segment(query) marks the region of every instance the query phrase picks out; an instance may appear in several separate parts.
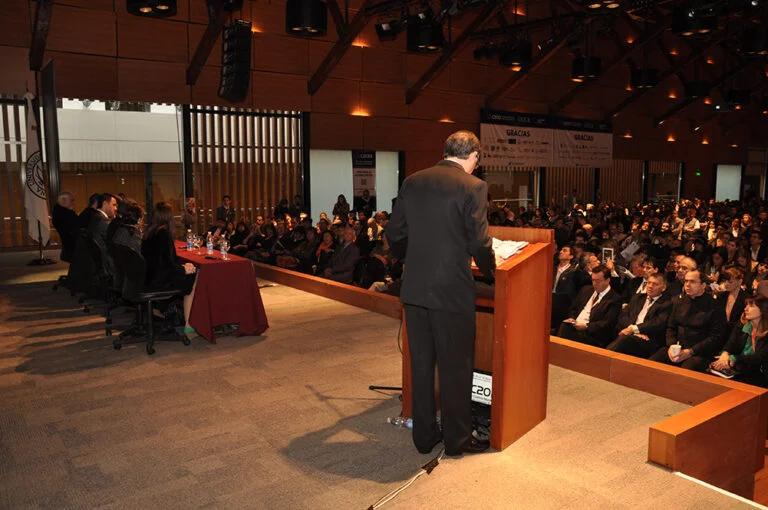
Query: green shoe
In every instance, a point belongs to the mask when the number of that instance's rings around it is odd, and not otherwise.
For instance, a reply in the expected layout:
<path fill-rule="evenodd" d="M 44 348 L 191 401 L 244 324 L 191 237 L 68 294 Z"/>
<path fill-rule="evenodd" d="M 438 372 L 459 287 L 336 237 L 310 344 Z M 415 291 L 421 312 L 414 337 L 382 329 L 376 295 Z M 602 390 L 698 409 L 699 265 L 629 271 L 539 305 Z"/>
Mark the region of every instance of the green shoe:
<path fill-rule="evenodd" d="M 184 334 L 187 335 L 191 334 L 193 335 L 197 335 L 197 333 L 195 329 L 191 327 L 184 327 Z"/>

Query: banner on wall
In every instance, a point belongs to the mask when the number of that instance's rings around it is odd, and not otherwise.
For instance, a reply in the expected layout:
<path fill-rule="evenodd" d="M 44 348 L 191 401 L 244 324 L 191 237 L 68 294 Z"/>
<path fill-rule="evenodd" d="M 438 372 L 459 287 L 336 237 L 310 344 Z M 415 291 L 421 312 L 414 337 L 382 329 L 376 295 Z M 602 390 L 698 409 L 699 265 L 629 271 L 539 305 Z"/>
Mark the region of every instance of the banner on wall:
<path fill-rule="evenodd" d="M 482 164 L 486 168 L 502 169 L 506 167 L 518 167 L 523 166 L 540 167 L 550 165 L 553 159 L 552 130 L 545 128 L 508 126 L 492 124 L 481 124 Z"/>
<path fill-rule="evenodd" d="M 376 156 L 375 151 L 353 150 L 352 153 L 354 210 L 358 210 L 364 207 L 368 208 L 372 211 L 376 211 Z"/>
<path fill-rule="evenodd" d="M 554 166 L 567 167 L 587 167 L 592 168 L 612 166 L 612 147 L 613 135 L 609 133 L 600 133 L 565 130 L 554 130 Z"/>
<path fill-rule="evenodd" d="M 483 147 L 482 164 L 487 170 L 500 170 L 513 167 L 612 167 L 612 124 L 604 122 L 489 110 L 481 110 L 481 143 Z"/>

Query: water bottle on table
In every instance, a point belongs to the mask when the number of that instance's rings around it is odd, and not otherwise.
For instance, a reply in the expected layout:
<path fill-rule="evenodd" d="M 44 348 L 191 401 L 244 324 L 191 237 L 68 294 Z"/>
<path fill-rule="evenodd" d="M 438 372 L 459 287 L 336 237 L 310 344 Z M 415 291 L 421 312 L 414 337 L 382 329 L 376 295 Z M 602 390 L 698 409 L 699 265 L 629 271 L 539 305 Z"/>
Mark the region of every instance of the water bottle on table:
<path fill-rule="evenodd" d="M 413 429 L 413 422 L 411 418 L 405 418 L 401 416 L 397 416 L 393 417 L 387 417 L 387 423 L 389 423 L 396 427 L 401 428 Z"/>
<path fill-rule="evenodd" d="M 229 247 L 229 243 L 227 239 L 223 237 L 222 237 L 220 241 L 220 248 L 221 256 L 223 260 L 227 260 L 228 258 L 227 254 Z"/>
<path fill-rule="evenodd" d="M 194 237 L 191 230 L 192 229 L 187 229 L 186 237 L 186 241 L 187 251 L 193 251 Z"/>
<path fill-rule="evenodd" d="M 210 232 L 207 234 L 206 245 L 206 252 L 208 256 L 209 256 L 213 255 L 214 247 L 212 234 Z"/>

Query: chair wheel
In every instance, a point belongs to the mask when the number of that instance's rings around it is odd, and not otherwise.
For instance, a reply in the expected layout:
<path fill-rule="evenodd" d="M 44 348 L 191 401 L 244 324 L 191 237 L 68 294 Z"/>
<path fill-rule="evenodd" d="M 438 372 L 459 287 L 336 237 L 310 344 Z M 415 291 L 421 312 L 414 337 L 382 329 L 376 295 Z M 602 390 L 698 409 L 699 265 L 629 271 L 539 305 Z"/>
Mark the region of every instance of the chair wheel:
<path fill-rule="evenodd" d="M 188 338 L 184 337 L 182 340 L 183 345 L 187 346 L 191 344 L 191 342 Z"/>
<path fill-rule="evenodd" d="M 106 329 L 106 336 L 112 336 L 112 330 L 110 329 Z"/>
<path fill-rule="evenodd" d="M 153 347 L 149 345 L 148 344 L 146 350 L 148 355 L 152 355 L 155 354 L 155 351 Z"/>
<path fill-rule="evenodd" d="M 106 319 L 105 323 L 111 325 L 112 323 L 112 319 L 111 317 Z"/>
<path fill-rule="evenodd" d="M 83 312 L 87 314 L 88 313 L 90 313 L 90 308 L 88 306 L 84 306 L 83 308 Z"/>
<path fill-rule="evenodd" d="M 113 340 L 113 346 L 115 350 L 121 350 L 122 346 L 122 345 L 115 340 L 114 342 Z"/>

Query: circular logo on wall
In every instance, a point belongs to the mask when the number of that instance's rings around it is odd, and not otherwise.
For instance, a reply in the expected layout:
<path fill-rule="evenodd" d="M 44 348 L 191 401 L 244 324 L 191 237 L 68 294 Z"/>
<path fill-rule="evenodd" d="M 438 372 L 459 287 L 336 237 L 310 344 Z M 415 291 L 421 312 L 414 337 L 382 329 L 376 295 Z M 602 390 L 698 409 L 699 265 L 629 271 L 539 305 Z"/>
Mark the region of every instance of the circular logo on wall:
<path fill-rule="evenodd" d="M 37 151 L 28 157 L 26 164 L 26 186 L 34 195 L 46 201 L 46 194 L 41 152 Z"/>

